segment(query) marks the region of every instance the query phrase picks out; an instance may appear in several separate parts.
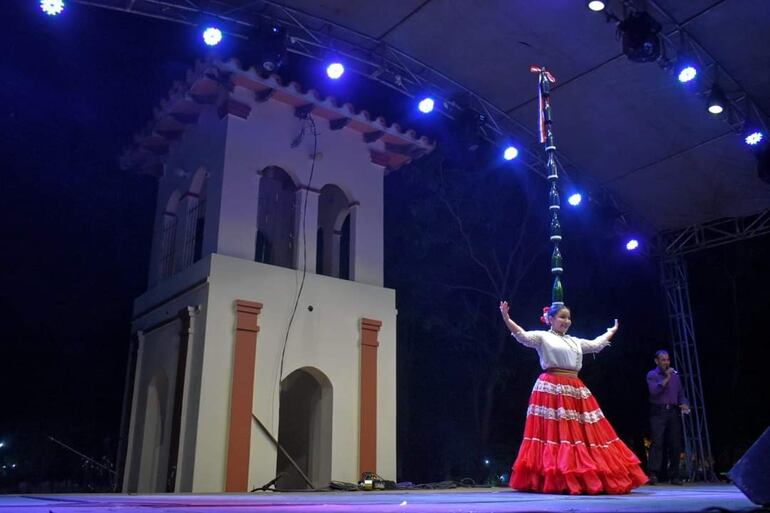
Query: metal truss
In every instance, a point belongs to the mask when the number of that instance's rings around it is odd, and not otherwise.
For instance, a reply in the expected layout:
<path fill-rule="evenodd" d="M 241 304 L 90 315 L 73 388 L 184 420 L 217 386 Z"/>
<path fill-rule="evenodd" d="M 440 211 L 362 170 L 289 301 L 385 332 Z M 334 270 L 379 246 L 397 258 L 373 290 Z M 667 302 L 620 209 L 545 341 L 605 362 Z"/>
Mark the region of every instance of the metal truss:
<path fill-rule="evenodd" d="M 682 416 L 688 479 L 693 480 L 716 481 L 701 380 L 698 352 L 693 324 L 685 259 L 686 254 L 764 235 L 770 233 L 770 208 L 756 214 L 742 217 L 722 219 L 692 226 L 676 231 L 662 232 L 658 238 L 657 251 L 661 259 L 661 284 L 665 295 L 675 364 L 679 370 L 687 395 L 691 402 L 691 414 Z"/>
<path fill-rule="evenodd" d="M 657 252 L 662 255 L 670 257 L 682 255 L 755 237 L 770 234 L 770 208 L 756 214 L 742 217 L 720 219 L 706 223 L 694 225 L 680 230 L 663 232 L 659 234 L 657 244 Z"/>
<path fill-rule="evenodd" d="M 686 25 L 709 12 L 722 2 L 717 2 L 707 7 L 680 23 L 663 7 L 655 0 L 616 0 L 616 4 L 625 15 L 628 11 L 647 11 L 659 24 L 664 17 L 666 26 L 674 28 L 666 32 L 659 32 L 658 36 L 661 43 L 661 55 L 657 62 L 662 69 L 668 72 L 674 70 L 677 59 L 684 57 L 691 59 L 693 64 L 697 64 L 699 75 L 709 80 L 699 79 L 698 94 L 706 98 L 716 86 L 722 90 L 726 104 L 721 118 L 736 132 L 741 133 L 748 128 L 762 128 L 766 134 L 769 129 L 766 122 L 767 114 L 752 100 L 736 78 L 691 34 L 687 32 Z M 608 7 L 603 11 L 608 21 L 618 22 L 622 19 Z"/>
<path fill-rule="evenodd" d="M 698 353 L 692 319 L 686 266 L 682 255 L 665 256 L 661 261 L 662 287 L 665 293 L 672 344 L 674 365 L 678 369 L 681 380 L 690 403 L 690 415 L 681 415 L 685 446 L 685 464 L 688 480 L 693 481 L 717 481 L 713 468 L 713 460 L 701 379 Z"/>
<path fill-rule="evenodd" d="M 433 68 L 384 42 L 329 21 L 269 0 L 72 0 L 80 4 L 164 20 L 196 27 L 216 21 L 225 34 L 247 40 L 254 38 L 260 27 L 279 25 L 287 32 L 286 52 L 322 62 L 334 56 L 343 60 L 347 70 L 375 81 L 410 98 L 428 94 L 436 100 L 436 109 L 445 117 L 455 120 L 469 112 L 474 115 L 481 135 L 486 140 L 498 145 L 515 143 L 520 152 L 519 161 L 530 170 L 545 179 L 547 175 L 546 155 L 537 141 L 534 126 L 530 129 L 487 99 Z M 593 197 L 620 212 L 627 210 L 608 190 L 588 180 L 591 185 Z M 577 169 L 564 155 L 560 155 L 557 162 L 564 179 L 570 184 L 580 177 L 585 182 L 588 177 L 581 177 Z"/>

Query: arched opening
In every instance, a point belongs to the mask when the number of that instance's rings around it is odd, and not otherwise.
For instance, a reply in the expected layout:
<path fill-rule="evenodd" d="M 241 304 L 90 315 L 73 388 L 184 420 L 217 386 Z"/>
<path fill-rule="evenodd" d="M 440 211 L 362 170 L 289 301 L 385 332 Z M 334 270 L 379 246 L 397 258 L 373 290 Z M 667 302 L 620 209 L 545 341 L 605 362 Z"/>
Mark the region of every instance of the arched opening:
<path fill-rule="evenodd" d="M 324 232 L 322 227 L 318 227 L 316 235 L 317 246 L 316 251 L 316 270 L 320 275 L 324 265 Z"/>
<path fill-rule="evenodd" d="M 332 405 L 333 392 L 331 384 L 327 377 L 318 369 L 306 367 L 292 372 L 281 383 L 279 426 L 278 441 L 307 476 L 316 488 L 326 486 L 331 479 Z M 283 454 L 279 451 L 277 462 L 276 475 L 280 475 L 276 485 L 279 489 L 306 489 L 307 485 L 301 475 Z"/>
<path fill-rule="evenodd" d="M 168 389 L 168 380 L 164 372 L 160 371 L 153 377 L 147 389 L 139 468 L 139 478 L 136 492 L 154 492 L 165 491 L 165 464 L 163 452 L 164 429 L 166 424 L 165 411 Z"/>
<path fill-rule="evenodd" d="M 342 224 L 340 237 L 339 264 L 339 278 L 349 280 L 350 278 L 350 257 L 351 253 L 350 222 L 350 213 L 347 213 Z"/>
<path fill-rule="evenodd" d="M 278 167 L 270 166 L 262 171 L 259 187 L 256 246 L 255 251 L 255 261 L 290 268 L 294 268 L 296 199 L 297 187 L 287 172 Z"/>
<path fill-rule="evenodd" d="M 350 279 L 350 225 L 349 218 L 350 200 L 338 185 L 328 184 L 321 189 L 318 205 L 318 219 L 317 262 L 316 273 L 346 279 Z"/>
<path fill-rule="evenodd" d="M 205 168 L 200 167 L 193 177 L 189 191 L 185 199 L 184 243 L 180 268 L 185 268 L 198 260 L 202 257 L 203 249 L 203 232 L 205 225 L 206 201 L 208 180 L 207 179 L 208 174 Z"/>
<path fill-rule="evenodd" d="M 159 278 L 164 279 L 174 274 L 176 267 L 176 245 L 177 223 L 177 213 L 181 197 L 180 192 L 176 190 L 171 193 L 161 219 L 160 250 Z"/>

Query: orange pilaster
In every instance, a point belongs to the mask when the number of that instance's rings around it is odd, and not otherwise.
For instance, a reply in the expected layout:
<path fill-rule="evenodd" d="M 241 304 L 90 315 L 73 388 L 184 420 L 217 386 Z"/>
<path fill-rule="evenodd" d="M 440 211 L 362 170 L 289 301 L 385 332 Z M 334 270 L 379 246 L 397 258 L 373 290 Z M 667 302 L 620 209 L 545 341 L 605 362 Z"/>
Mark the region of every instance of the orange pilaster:
<path fill-rule="evenodd" d="M 379 345 L 377 338 L 382 322 L 363 318 L 360 325 L 361 335 L 360 394 L 360 421 L 359 444 L 359 474 L 365 472 L 376 472 L 377 410 L 377 349 Z"/>
<path fill-rule="evenodd" d="M 236 336 L 233 354 L 233 370 L 230 403 L 230 415 L 227 459 L 225 492 L 247 492 L 249 468 L 252 413 L 255 374 L 257 335 L 259 331 L 258 318 L 263 304 L 238 299 L 235 303 L 236 309 Z"/>

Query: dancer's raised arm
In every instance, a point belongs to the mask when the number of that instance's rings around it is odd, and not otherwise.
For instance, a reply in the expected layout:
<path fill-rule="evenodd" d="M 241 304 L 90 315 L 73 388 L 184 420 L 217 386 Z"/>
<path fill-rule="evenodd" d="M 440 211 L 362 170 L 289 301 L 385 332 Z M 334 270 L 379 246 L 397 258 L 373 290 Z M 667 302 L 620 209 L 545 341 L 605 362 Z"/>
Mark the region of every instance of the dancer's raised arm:
<path fill-rule="evenodd" d="M 618 320 L 616 318 L 613 326 L 607 329 L 605 333 L 592 340 L 581 339 L 577 339 L 581 346 L 583 353 L 597 353 L 610 344 L 610 341 L 617 331 L 619 326 Z"/>
<path fill-rule="evenodd" d="M 504 322 L 508 329 L 518 342 L 528 347 L 536 347 L 541 343 L 541 339 L 532 332 L 528 332 L 512 320 L 509 315 L 509 304 L 505 301 L 500 301 L 500 312 Z"/>
<path fill-rule="evenodd" d="M 524 331 L 524 330 L 511 319 L 509 315 L 509 306 L 507 301 L 500 301 L 500 310 L 502 318 L 508 329 L 514 336 Z"/>

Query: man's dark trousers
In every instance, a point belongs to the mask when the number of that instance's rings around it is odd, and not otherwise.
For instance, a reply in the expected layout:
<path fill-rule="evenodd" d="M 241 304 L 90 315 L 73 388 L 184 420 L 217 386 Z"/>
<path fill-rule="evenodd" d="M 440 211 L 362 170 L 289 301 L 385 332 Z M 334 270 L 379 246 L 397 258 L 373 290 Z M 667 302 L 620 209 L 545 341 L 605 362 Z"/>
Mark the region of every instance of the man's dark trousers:
<path fill-rule="evenodd" d="M 679 469 L 679 459 L 681 451 L 681 427 L 680 410 L 677 405 L 667 405 L 651 404 L 650 413 L 651 437 L 652 444 L 650 449 L 648 465 L 648 473 L 662 479 L 664 474 L 670 480 L 680 480 Z M 668 457 L 668 469 L 666 472 L 663 465 L 664 459 L 664 447 Z"/>

